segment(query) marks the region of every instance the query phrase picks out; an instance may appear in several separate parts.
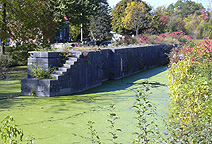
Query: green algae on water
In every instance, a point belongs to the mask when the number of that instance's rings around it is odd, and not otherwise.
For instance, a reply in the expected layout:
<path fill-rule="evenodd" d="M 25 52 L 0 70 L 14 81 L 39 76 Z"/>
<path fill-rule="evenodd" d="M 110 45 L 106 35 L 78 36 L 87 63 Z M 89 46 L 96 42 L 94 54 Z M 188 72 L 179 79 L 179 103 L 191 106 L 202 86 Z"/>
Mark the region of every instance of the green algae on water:
<path fill-rule="evenodd" d="M 87 123 L 90 119 L 95 122 L 94 127 L 98 133 L 102 142 L 105 143 L 109 143 L 109 139 L 111 139 L 108 126 L 110 125 L 107 121 L 109 112 L 108 107 L 112 104 L 116 104 L 116 112 L 120 119 L 116 120 L 116 127 L 120 128 L 122 131 L 118 133 L 118 137 L 117 142 L 127 143 L 131 143 L 134 137 L 131 133 L 136 131 L 136 120 L 134 119 L 135 113 L 133 107 L 135 100 L 135 93 L 133 90 L 140 87 L 139 83 L 145 82 L 147 78 L 149 82 L 158 82 L 162 84 L 167 84 L 167 67 L 161 66 L 144 71 L 131 76 L 126 77 L 121 80 L 113 80 L 104 82 L 101 86 L 73 95 L 53 97 L 39 97 L 23 96 L 11 99 L 3 100 L 0 101 L 0 120 L 9 115 L 13 116 L 19 128 L 23 129 L 25 135 L 31 135 L 35 137 L 35 143 L 40 144 L 56 144 L 61 143 L 65 144 L 76 143 L 80 143 L 85 144 L 90 142 Z M 167 104 L 168 98 L 167 91 L 167 87 L 163 86 L 159 86 L 151 89 L 150 101 L 157 106 L 158 120 L 158 124 L 161 130 L 165 129 L 162 123 L 161 115 L 166 114 L 167 112 Z M 8 94 L 21 92 L 17 87 L 14 91 L 4 91 Z M 0 91 L 3 93 L 3 85 L 1 85 Z M 8 89 L 13 88 L 12 85 L 7 85 Z"/>

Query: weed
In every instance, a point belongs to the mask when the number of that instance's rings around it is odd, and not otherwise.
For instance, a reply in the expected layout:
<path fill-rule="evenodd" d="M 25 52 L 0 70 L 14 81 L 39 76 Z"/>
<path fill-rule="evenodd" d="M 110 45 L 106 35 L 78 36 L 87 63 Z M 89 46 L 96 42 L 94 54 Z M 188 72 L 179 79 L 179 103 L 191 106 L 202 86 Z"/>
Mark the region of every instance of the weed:
<path fill-rule="evenodd" d="M 114 113 L 115 107 L 115 105 L 113 104 L 111 104 L 109 110 L 110 110 L 109 117 L 111 118 L 106 121 L 110 122 L 110 126 L 108 127 L 112 130 L 109 132 L 112 136 L 112 139 L 109 139 L 114 143 L 112 144 L 117 144 L 115 141 L 118 137 L 117 133 L 115 132 L 120 131 L 122 130 L 120 129 L 116 129 L 115 126 L 115 120 L 119 119 L 119 118 L 115 112 Z"/>
<path fill-rule="evenodd" d="M 91 142 L 92 144 L 95 143 L 101 144 L 100 138 L 97 134 L 97 132 L 94 128 L 93 130 L 93 124 L 96 122 L 90 121 L 89 120 L 87 125 L 90 126 L 88 128 L 90 136 Z"/>
<path fill-rule="evenodd" d="M 132 134 L 136 135 L 136 139 L 133 140 L 133 143 L 143 144 L 150 143 L 154 143 L 158 141 L 159 141 L 160 137 L 158 127 L 155 123 L 156 119 L 156 107 L 148 100 L 147 100 L 149 93 L 150 88 L 149 88 L 148 84 L 143 84 L 143 87 L 138 89 L 137 92 L 136 103 L 133 107 L 137 110 L 135 111 L 137 115 L 135 118 L 137 121 L 137 128 L 139 129 L 138 132 L 135 132 Z"/>
<path fill-rule="evenodd" d="M 51 79 L 51 75 L 49 75 L 55 72 L 55 68 L 50 68 L 46 69 L 38 64 L 36 65 L 30 65 L 29 68 L 30 72 L 32 76 L 32 77 L 42 79 Z"/>

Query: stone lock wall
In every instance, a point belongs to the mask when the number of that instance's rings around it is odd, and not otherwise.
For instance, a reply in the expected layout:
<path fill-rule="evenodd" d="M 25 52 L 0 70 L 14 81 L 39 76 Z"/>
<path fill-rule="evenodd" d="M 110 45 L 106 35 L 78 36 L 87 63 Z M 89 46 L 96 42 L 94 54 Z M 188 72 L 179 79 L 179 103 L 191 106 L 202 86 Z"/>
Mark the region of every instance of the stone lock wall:
<path fill-rule="evenodd" d="M 169 53 L 169 52 L 173 46 L 163 45 L 153 45 L 149 46 L 140 46 L 117 48 L 105 49 L 98 51 L 89 51 L 83 52 L 77 51 L 73 51 L 73 54 L 61 65 L 62 58 L 60 52 L 30 52 L 32 57 L 28 59 L 28 65 L 34 64 L 38 63 L 45 67 L 58 67 L 57 74 L 54 75 L 55 79 L 43 79 L 29 78 L 21 80 L 21 85 L 22 95 L 32 95 L 32 91 L 34 91 L 34 94 L 38 96 L 52 96 L 67 95 L 79 92 L 101 85 L 103 81 L 111 79 L 118 79 L 147 69 L 153 67 L 167 64 L 168 60 L 165 53 Z"/>

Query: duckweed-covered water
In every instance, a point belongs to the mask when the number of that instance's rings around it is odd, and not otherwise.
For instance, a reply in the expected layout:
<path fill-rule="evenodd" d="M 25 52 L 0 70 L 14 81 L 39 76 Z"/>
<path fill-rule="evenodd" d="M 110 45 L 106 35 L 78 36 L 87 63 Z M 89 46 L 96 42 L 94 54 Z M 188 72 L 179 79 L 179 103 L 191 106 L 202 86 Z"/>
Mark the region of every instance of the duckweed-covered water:
<path fill-rule="evenodd" d="M 85 144 L 90 143 L 87 124 L 89 120 L 93 120 L 95 122 L 94 127 L 98 133 L 102 142 L 105 143 L 112 143 L 108 140 L 112 137 L 107 133 L 111 130 L 108 128 L 109 124 L 107 121 L 109 112 L 107 108 L 112 104 L 116 104 L 116 112 L 120 119 L 116 120 L 116 128 L 120 128 L 122 132 L 117 132 L 118 136 L 117 142 L 121 142 L 125 144 L 131 143 L 135 136 L 131 133 L 138 131 L 136 127 L 136 121 L 133 117 L 137 116 L 136 115 L 132 106 L 135 104 L 136 93 L 131 90 L 141 87 L 140 83 L 141 83 L 147 79 L 151 82 L 158 82 L 163 84 L 167 84 L 167 67 L 161 66 L 142 72 L 136 74 L 119 80 L 106 81 L 100 86 L 78 94 L 66 96 L 43 98 L 37 97 L 23 96 L 7 100 L 0 100 L 0 121 L 7 115 L 13 116 L 19 128 L 23 130 L 25 135 L 31 135 L 35 137 L 35 144 Z M 157 106 L 158 118 L 157 123 L 162 131 L 164 131 L 164 127 L 162 123 L 161 115 L 165 115 L 167 111 L 167 104 L 168 98 L 167 91 L 167 87 L 161 86 L 150 89 L 152 94 L 148 98 Z"/>

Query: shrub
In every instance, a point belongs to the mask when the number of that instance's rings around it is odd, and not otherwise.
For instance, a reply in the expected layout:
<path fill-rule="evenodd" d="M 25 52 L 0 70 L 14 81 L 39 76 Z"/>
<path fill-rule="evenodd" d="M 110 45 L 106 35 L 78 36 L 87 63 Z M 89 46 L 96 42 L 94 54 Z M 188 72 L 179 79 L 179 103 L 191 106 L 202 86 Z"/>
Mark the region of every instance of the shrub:
<path fill-rule="evenodd" d="M 148 36 L 142 35 L 138 38 L 138 44 L 142 44 L 145 43 L 145 44 L 149 43 L 150 39 Z"/>
<path fill-rule="evenodd" d="M 8 55 L 0 55 L 0 79 L 6 79 L 7 77 L 8 72 L 10 71 L 10 67 L 12 63 L 12 60 L 10 56 Z"/>
<path fill-rule="evenodd" d="M 120 45 L 124 45 L 137 44 L 137 41 L 135 37 L 130 37 L 132 36 L 125 35 L 124 38 L 120 38 L 120 40 L 118 40 L 117 39 L 116 44 Z"/>
<path fill-rule="evenodd" d="M 212 76 L 211 78 L 212 70 L 212 60 L 211 62 L 212 54 L 212 41 L 208 39 L 203 41 L 203 43 L 192 46 L 183 47 L 178 50 L 172 55 L 171 66 L 169 70 L 169 83 L 168 87 L 171 101 L 170 104 L 171 107 L 170 112 L 170 123 L 173 127 L 171 132 L 173 142 L 190 143 L 212 143 L 211 128 L 212 124 L 211 122 L 212 108 L 211 103 L 212 101 L 211 96 Z"/>
<path fill-rule="evenodd" d="M 8 116 L 6 117 L 2 120 L 0 124 L 1 124 L 0 127 L 0 139 L 3 140 L 4 144 L 20 144 L 18 143 L 22 144 L 23 142 L 23 138 L 24 134 L 22 130 L 18 128 L 13 117 L 12 116 Z M 31 136 L 26 137 L 26 141 L 25 139 L 26 144 L 34 144 L 34 142 L 35 138 Z"/>

